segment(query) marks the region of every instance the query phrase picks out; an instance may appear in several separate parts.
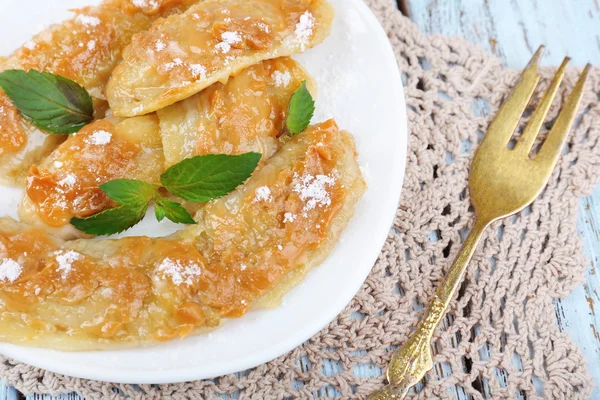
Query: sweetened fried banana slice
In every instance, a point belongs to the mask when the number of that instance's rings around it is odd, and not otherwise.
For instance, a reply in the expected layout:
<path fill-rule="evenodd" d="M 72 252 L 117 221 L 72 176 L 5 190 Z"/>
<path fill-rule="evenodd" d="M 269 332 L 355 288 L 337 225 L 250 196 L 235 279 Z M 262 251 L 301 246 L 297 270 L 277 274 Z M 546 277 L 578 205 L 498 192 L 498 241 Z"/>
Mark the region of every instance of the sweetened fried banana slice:
<path fill-rule="evenodd" d="M 38 166 L 31 166 L 27 179 L 26 192 L 18 210 L 21 221 L 46 230 L 64 239 L 70 239 L 85 236 L 69 223 L 72 217 L 86 217 L 117 205 L 101 191 L 99 185 L 115 179 L 136 179 L 151 183 L 159 183 L 160 174 L 164 171 L 164 158 L 159 130 L 158 119 L 154 113 L 150 115 L 122 120 L 116 117 L 112 117 L 92 123 L 76 134 L 72 135 L 54 151 Z"/>
<path fill-rule="evenodd" d="M 60 24 L 54 25 L 43 31 L 16 51 L 0 65 L 0 70 L 19 69 L 45 71 L 60 75 L 75 81 L 84 86 L 94 98 L 96 117 L 102 118 L 106 109 L 105 86 L 114 68 L 121 59 L 123 49 L 129 44 L 134 33 L 146 30 L 156 19 L 183 11 L 199 0 L 154 0 L 141 5 L 137 1 L 127 0 L 107 0 L 99 5 L 75 10 L 76 16 Z M 61 135 L 48 135 L 38 130 L 20 115 L 8 97 L 0 90 L 0 184 L 23 185 L 29 166 L 40 161 L 66 138 Z"/>
<path fill-rule="evenodd" d="M 67 350 L 86 350 L 136 346 L 180 338 L 204 329 L 216 328 L 225 318 L 241 317 L 250 309 L 264 306 L 264 300 L 280 296 L 309 269 L 319 264 L 327 257 L 353 213 L 354 206 L 364 191 L 365 185 L 358 166 L 352 136 L 339 130 L 333 120 L 310 128 L 304 133 L 292 139 L 243 186 L 228 196 L 208 203 L 196 217 L 199 223 L 169 237 L 157 239 L 142 237 L 113 240 L 79 240 L 65 243 L 40 230 L 5 218 L 0 221 L 0 341 Z"/>
<path fill-rule="evenodd" d="M 225 83 L 229 77 L 235 75 L 242 70 L 261 61 L 299 53 L 322 42 L 329 34 L 333 18 L 333 10 L 326 0 L 206 0 L 192 7 L 185 13 L 158 21 L 148 31 L 135 36 L 130 46 L 125 50 L 123 61 L 115 70 L 107 87 L 107 95 L 111 107 L 118 116 L 135 116 L 155 111 L 192 96 L 216 82 Z"/>
<path fill-rule="evenodd" d="M 160 122 L 166 165 L 170 166 L 195 155 L 216 154 L 239 154 L 247 152 L 262 152 L 265 161 L 278 151 L 283 142 L 278 136 L 282 130 L 289 102 L 293 94 L 301 85 L 303 81 L 308 81 L 308 86 L 314 88 L 315 84 L 303 68 L 290 58 L 284 57 L 259 63 L 244 70 L 224 84 L 216 83 L 200 93 L 192 97 L 157 112 Z"/>

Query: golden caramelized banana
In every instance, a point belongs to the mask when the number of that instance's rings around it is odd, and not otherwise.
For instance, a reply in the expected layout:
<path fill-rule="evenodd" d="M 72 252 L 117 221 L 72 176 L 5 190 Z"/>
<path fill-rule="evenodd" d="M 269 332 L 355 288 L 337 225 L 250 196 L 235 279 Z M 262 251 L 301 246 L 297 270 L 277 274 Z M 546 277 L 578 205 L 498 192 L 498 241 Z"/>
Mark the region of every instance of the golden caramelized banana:
<path fill-rule="evenodd" d="M 19 208 L 19 216 L 21 221 L 47 230 L 57 236 L 67 239 L 82 237 L 82 233 L 69 224 L 72 217 L 88 217 L 116 205 L 99 189 L 99 185 L 115 179 L 137 179 L 151 183 L 159 183 L 160 175 L 164 170 L 164 158 L 159 130 L 158 119 L 154 113 L 146 116 L 127 119 L 112 117 L 94 122 L 68 138 L 38 166 L 31 166 L 27 179 L 26 192 Z"/>
<path fill-rule="evenodd" d="M 65 243 L 38 229 L 7 219 L 0 219 L 0 341 L 67 350 L 87 350 L 134 346 L 179 338 L 207 329 L 215 328 L 226 318 L 242 317 L 249 309 L 271 305 L 311 268 L 319 264 L 327 257 L 353 213 L 354 205 L 363 194 L 365 185 L 358 166 L 352 136 L 339 130 L 333 120 L 310 128 L 304 133 L 292 139 L 239 189 L 228 196 L 208 203 L 195 218 L 200 222 L 169 237 L 156 239 L 142 237 L 113 240 L 79 240 Z"/>
<path fill-rule="evenodd" d="M 189 8 L 187 12 L 158 21 L 147 31 L 133 37 L 132 43 L 124 52 L 123 61 L 114 71 L 107 87 L 107 95 L 112 109 L 118 116 L 135 116 L 155 111 L 192 96 L 216 82 L 225 83 L 229 77 L 263 60 L 292 55 L 306 50 L 322 42 L 329 34 L 333 18 L 333 10 L 326 0 L 206 0 Z"/>
<path fill-rule="evenodd" d="M 0 70 L 19 69 L 45 71 L 64 76 L 81 84 L 88 90 L 94 99 L 96 117 L 102 118 L 106 107 L 105 86 L 115 66 L 121 59 L 122 50 L 130 43 L 133 34 L 148 29 L 156 19 L 183 11 L 199 0 L 154 0 L 150 2 L 142 2 L 130 0 L 107 0 L 99 5 L 75 10 L 76 16 L 60 24 L 54 25 L 43 31 L 16 51 L 0 65 Z M 41 132 L 20 115 L 8 97 L 0 90 L 0 183 L 22 185 L 29 166 L 40 161 L 65 139 L 62 135 L 48 135 Z"/>
<path fill-rule="evenodd" d="M 27 172 L 30 166 L 40 161 L 65 140 L 66 136 L 47 134 L 36 128 L 20 115 L 9 98 L 0 90 L 0 185 L 24 186 Z"/>
<path fill-rule="evenodd" d="M 166 163 L 167 167 L 196 155 L 215 154 L 239 154 L 247 152 L 258 152 L 264 155 L 263 161 L 271 157 L 280 147 L 283 141 L 277 138 L 282 130 L 289 102 L 293 94 L 301 85 L 303 81 L 307 81 L 310 88 L 316 87 L 311 78 L 299 64 L 290 58 L 285 57 L 264 61 L 244 70 L 224 84 L 216 83 L 195 96 L 158 111 Z"/>
<path fill-rule="evenodd" d="M 253 307 L 272 306 L 290 289 L 290 283 L 297 283 L 307 271 L 323 262 L 335 245 L 354 212 L 354 206 L 364 193 L 366 186 L 357 162 L 354 141 L 349 133 L 340 131 L 336 123 L 332 120 L 308 128 L 305 132 L 293 138 L 253 176 L 248 183 L 226 198 L 208 203 L 195 217 L 199 222 L 196 245 L 208 259 L 217 261 L 207 266 L 215 276 L 211 283 L 216 286 L 215 293 L 205 293 L 206 302 L 226 317 L 239 317 Z"/>

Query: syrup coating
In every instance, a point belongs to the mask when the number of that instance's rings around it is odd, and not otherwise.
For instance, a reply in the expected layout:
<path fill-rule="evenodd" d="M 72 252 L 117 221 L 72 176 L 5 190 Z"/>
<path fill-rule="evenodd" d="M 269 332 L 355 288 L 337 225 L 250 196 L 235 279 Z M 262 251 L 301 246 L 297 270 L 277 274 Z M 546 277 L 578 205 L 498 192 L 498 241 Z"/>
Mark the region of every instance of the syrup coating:
<path fill-rule="evenodd" d="M 128 0 L 107 0 L 97 6 L 76 9 L 74 18 L 48 28 L 37 35 L 0 64 L 0 70 L 17 69 L 45 71 L 61 75 L 77 82 L 85 87 L 93 97 L 97 118 L 102 118 L 107 107 L 106 103 L 105 86 L 114 68 L 121 59 L 123 49 L 129 44 L 134 33 L 146 30 L 156 19 L 183 11 L 198 0 L 155 0 L 136 6 L 139 2 Z M 36 128 L 19 114 L 9 98 L 0 91 L 0 182 L 6 184 L 21 185 L 30 165 L 40 161 L 65 139 L 62 135 L 47 135 Z"/>
<path fill-rule="evenodd" d="M 151 183 L 159 183 L 159 177 L 165 168 L 193 155 L 216 154 L 238 154 L 253 151 L 264 154 L 263 162 L 275 154 L 286 138 L 279 138 L 290 97 L 304 80 L 312 81 L 299 64 L 287 57 L 262 62 L 243 71 L 224 85 L 218 82 L 196 96 L 160 111 L 160 132 L 155 114 L 127 119 L 112 117 L 95 122 L 69 138 L 53 152 L 38 166 L 31 167 L 27 179 L 26 193 L 19 208 L 19 218 L 25 223 L 49 230 L 53 234 L 64 239 L 71 239 L 86 236 L 68 223 L 72 217 L 87 217 L 116 205 L 99 189 L 99 185 L 114 179 L 136 179 Z M 202 205 L 185 202 L 186 207 L 193 215 Z M 165 164 L 161 139 L 164 146 Z"/>
<path fill-rule="evenodd" d="M 311 127 L 304 133 L 292 139 L 241 187 L 228 196 L 208 203 L 196 216 L 199 223 L 169 237 L 157 239 L 143 237 L 114 240 L 82 240 L 63 242 L 45 232 L 5 218 L 0 221 L 0 341 L 68 350 L 85 350 L 135 346 L 180 338 L 204 329 L 215 329 L 224 319 L 240 317 L 250 309 L 270 305 L 289 288 L 290 284 L 325 259 L 338 239 L 365 187 L 356 159 L 354 144 L 350 135 L 339 130 L 334 121 Z"/>
<path fill-rule="evenodd" d="M 124 119 L 112 117 L 94 122 L 68 138 L 39 165 L 31 167 L 27 178 L 26 193 L 19 207 L 19 216 L 22 222 L 45 229 L 57 236 L 67 239 L 83 237 L 85 235 L 69 224 L 72 217 L 84 218 L 117 205 L 98 187 L 104 183 L 117 179 L 136 179 L 151 183 L 159 183 L 161 174 L 164 170 L 164 159 L 158 121 L 155 113 L 146 116 Z"/>
<path fill-rule="evenodd" d="M 216 154 L 239 154 L 249 152 L 258 152 L 263 154 L 263 160 L 268 159 L 277 152 L 284 140 L 277 137 L 282 131 L 289 102 L 294 92 L 306 81 L 313 92 L 316 86 L 303 68 L 291 58 L 284 57 L 261 62 L 242 71 L 237 75 L 229 79 L 226 84 L 216 83 L 196 95 L 157 112 L 160 122 L 166 165 L 170 166 L 195 155 Z"/>
<path fill-rule="evenodd" d="M 223 82 L 240 71 L 261 61 L 295 54 L 306 50 L 320 43 L 328 36 L 333 18 L 333 10 L 326 0 L 206 0 L 191 7 L 184 13 L 158 21 L 147 31 L 134 36 L 132 43 L 124 52 L 123 61 L 114 71 L 107 87 L 108 101 L 117 116 L 135 116 L 155 111 L 192 96 L 216 82 Z"/>

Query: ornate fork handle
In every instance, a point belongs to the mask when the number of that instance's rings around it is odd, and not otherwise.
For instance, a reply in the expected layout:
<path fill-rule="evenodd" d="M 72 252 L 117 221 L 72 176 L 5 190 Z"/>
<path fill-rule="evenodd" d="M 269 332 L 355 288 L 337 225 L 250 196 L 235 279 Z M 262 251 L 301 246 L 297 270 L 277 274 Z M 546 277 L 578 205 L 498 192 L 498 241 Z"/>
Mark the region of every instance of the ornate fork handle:
<path fill-rule="evenodd" d="M 491 222 L 478 219 L 471 230 L 449 272 L 438 288 L 424 317 L 419 323 L 412 337 L 399 348 L 393 355 L 387 373 L 388 385 L 381 391 L 372 393 L 367 400 L 380 400 L 403 399 L 410 387 L 418 383 L 433 366 L 433 360 L 431 352 L 431 343 L 434 332 L 446 313 L 450 302 L 461 282 L 464 274 L 484 231 Z"/>

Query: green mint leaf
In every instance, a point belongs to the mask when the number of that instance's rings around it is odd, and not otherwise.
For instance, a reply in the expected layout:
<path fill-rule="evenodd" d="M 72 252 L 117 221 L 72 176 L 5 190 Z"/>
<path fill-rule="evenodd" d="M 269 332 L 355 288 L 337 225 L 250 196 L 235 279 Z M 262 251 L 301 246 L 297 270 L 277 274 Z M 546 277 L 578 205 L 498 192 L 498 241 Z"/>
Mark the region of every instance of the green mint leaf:
<path fill-rule="evenodd" d="M 256 168 L 261 158 L 261 153 L 248 153 L 240 155 L 224 155 L 220 154 L 199 156 L 186 159 L 168 169 L 161 175 L 161 183 L 169 192 L 188 201 L 202 203 L 227 195 L 248 179 Z"/>
<path fill-rule="evenodd" d="M 85 218 L 72 218 L 71 223 L 75 228 L 88 234 L 97 235 L 110 235 L 120 233 L 132 227 L 141 221 L 144 217 L 148 207 L 148 203 L 144 206 L 132 207 L 125 206 L 109 209 L 89 217 Z"/>
<path fill-rule="evenodd" d="M 304 131 L 309 125 L 315 111 L 315 102 L 306 85 L 306 81 L 304 81 L 301 86 L 293 95 L 289 104 L 285 128 L 292 137 Z"/>
<path fill-rule="evenodd" d="M 165 217 L 172 221 L 172 222 L 184 224 L 196 224 L 196 222 L 188 211 L 181 204 L 177 202 L 163 197 L 158 197 L 155 202 L 155 213 L 158 221 L 162 221 Z"/>
<path fill-rule="evenodd" d="M 167 211 L 166 211 L 165 207 L 161 206 L 157 203 L 155 201 L 155 214 L 157 221 L 161 222 L 162 221 L 163 221 L 166 216 Z"/>
<path fill-rule="evenodd" d="M 118 207 L 106 210 L 92 216 L 85 218 L 75 218 L 71 219 L 71 224 L 80 230 L 86 233 L 96 235 L 109 235 L 122 232 L 130 228 L 140 222 L 144 217 L 146 213 L 150 202 L 157 193 L 155 186 L 141 181 L 124 179 L 111 181 L 100 185 L 100 189 L 113 200 L 121 205 Z"/>
<path fill-rule="evenodd" d="M 0 73 L 0 86 L 10 98 L 20 113 L 30 120 L 33 125 L 42 130 L 56 134 L 69 134 L 77 132 L 84 126 L 90 123 L 93 118 L 93 107 L 92 98 L 85 89 L 77 83 L 61 76 L 34 70 L 27 71 L 19 70 L 7 70 Z"/>
<path fill-rule="evenodd" d="M 103 184 L 98 187 L 113 200 L 122 205 L 130 207 L 141 206 L 147 205 L 154 197 L 156 193 L 156 189 L 155 186 L 141 181 L 135 180 L 121 179 L 123 180 L 114 180 Z"/>

